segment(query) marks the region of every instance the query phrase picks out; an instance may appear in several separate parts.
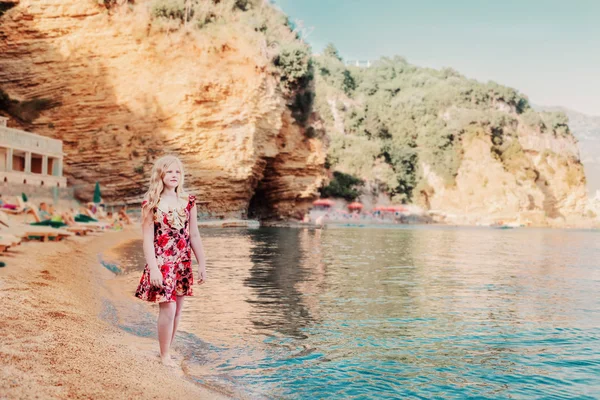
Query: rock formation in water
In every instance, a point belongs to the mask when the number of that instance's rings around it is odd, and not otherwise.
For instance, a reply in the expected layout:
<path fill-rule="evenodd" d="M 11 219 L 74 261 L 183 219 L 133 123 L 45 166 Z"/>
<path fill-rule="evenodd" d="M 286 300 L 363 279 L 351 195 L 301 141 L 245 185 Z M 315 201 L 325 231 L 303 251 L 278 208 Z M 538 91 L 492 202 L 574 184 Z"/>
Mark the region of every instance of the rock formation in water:
<path fill-rule="evenodd" d="M 100 181 L 105 201 L 136 203 L 145 191 L 153 160 L 166 152 L 180 155 L 186 169 L 186 188 L 207 203 L 203 209 L 217 214 L 244 216 L 250 205 L 265 216 L 288 216 L 314 199 L 323 178 L 324 151 L 321 139 L 306 134 L 306 129 L 293 118 L 276 76 L 271 72 L 272 60 L 265 52 L 263 34 L 238 23 L 215 25 L 209 29 L 174 29 L 168 24 L 154 23 L 147 1 L 107 10 L 103 3 L 89 0 L 22 0 L 3 3 L 4 14 L 0 16 L 0 88 L 12 99 L 19 101 L 44 98 L 53 104 L 30 121 L 16 121 L 19 127 L 44 135 L 63 140 L 66 155 L 64 172 L 79 198 L 90 199 L 95 181 Z"/>

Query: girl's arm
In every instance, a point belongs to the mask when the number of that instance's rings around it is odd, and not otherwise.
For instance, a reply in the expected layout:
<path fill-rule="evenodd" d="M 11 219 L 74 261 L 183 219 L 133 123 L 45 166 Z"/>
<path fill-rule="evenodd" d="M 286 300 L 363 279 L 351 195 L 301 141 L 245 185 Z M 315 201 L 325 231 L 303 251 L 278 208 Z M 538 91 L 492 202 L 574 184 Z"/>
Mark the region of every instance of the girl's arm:
<path fill-rule="evenodd" d="M 205 282 L 207 278 L 206 269 L 206 263 L 204 251 L 198 227 L 197 220 L 197 209 L 195 203 L 190 210 L 190 237 L 191 247 L 195 255 L 199 265 L 199 283 L 201 284 Z"/>
<path fill-rule="evenodd" d="M 143 242 L 143 251 L 150 273 L 150 282 L 153 286 L 162 287 L 163 283 L 162 275 L 158 267 L 155 254 L 154 243 L 154 228 L 153 213 L 151 212 L 146 216 L 142 222 Z"/>

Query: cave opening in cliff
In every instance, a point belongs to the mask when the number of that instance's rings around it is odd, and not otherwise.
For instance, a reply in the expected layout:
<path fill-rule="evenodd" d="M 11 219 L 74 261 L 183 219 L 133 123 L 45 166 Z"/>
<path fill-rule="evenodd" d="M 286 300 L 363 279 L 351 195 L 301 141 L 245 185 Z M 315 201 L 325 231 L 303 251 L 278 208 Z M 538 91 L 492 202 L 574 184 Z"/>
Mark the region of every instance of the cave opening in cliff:
<path fill-rule="evenodd" d="M 256 189 L 249 203 L 248 210 L 247 214 L 249 219 L 255 219 L 262 220 L 267 218 L 270 213 L 268 207 L 266 206 L 267 202 L 267 197 L 264 188 L 261 188 L 260 182 L 259 185 Z"/>
<path fill-rule="evenodd" d="M 272 159 L 267 159 L 263 174 L 263 178 L 259 181 L 249 202 L 247 215 L 249 219 L 265 220 L 275 218 L 276 214 L 273 208 L 272 195 L 273 188 L 272 186 L 273 178 L 276 172 L 274 168 Z"/>
<path fill-rule="evenodd" d="M 7 1 L 0 2 L 0 16 L 2 16 L 5 12 L 14 7 L 18 4 L 18 0 L 11 1 L 9 0 Z"/>

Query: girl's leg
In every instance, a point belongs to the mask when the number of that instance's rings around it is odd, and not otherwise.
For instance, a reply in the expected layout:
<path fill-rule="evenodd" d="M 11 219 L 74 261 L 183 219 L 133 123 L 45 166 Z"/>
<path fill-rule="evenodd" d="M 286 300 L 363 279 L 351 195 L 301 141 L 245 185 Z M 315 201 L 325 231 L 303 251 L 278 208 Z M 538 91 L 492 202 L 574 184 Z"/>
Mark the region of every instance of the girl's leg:
<path fill-rule="evenodd" d="M 185 296 L 177 296 L 176 299 L 176 306 L 175 315 L 173 323 L 173 329 L 171 341 L 170 343 L 172 344 L 174 340 L 176 332 L 180 318 L 180 314 L 183 306 Z"/>
<path fill-rule="evenodd" d="M 172 338 L 176 307 L 176 302 L 165 302 L 159 304 L 160 307 L 158 321 L 158 335 L 161 359 L 164 364 L 172 364 L 169 353 L 170 342 Z"/>

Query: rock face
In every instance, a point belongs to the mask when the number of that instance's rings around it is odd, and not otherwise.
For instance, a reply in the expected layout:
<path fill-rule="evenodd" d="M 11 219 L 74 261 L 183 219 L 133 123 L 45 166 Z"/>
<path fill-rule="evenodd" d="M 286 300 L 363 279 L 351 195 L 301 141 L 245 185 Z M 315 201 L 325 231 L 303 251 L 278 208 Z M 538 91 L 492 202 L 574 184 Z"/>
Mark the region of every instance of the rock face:
<path fill-rule="evenodd" d="M 317 138 L 309 138 L 301 127 L 295 124 L 279 88 L 277 79 L 267 70 L 270 62 L 256 44 L 258 39 L 236 26 L 216 27 L 209 32 L 183 29 L 167 32 L 152 26 L 145 3 L 137 1 L 133 12 L 124 9 L 109 13 L 92 0 L 22 0 L 0 18 L 0 87 L 13 99 L 47 98 L 58 104 L 24 127 L 33 132 L 63 140 L 66 155 L 64 171 L 69 183 L 82 198 L 91 198 L 94 182 L 100 181 L 105 201 L 136 203 L 145 192 L 153 159 L 170 152 L 180 156 L 186 169 L 186 189 L 207 203 L 206 210 L 217 214 L 243 216 L 250 208 L 263 216 L 288 216 L 313 199 L 322 180 L 325 155 L 322 142 Z"/>
<path fill-rule="evenodd" d="M 569 126 L 574 135 L 577 139 L 580 146 L 581 161 L 585 168 L 588 192 L 590 196 L 594 195 L 596 191 L 600 190 L 600 116 L 595 116 L 587 115 L 562 107 L 546 107 L 536 106 L 536 109 L 543 111 L 559 111 L 565 113 L 569 120 Z"/>
<path fill-rule="evenodd" d="M 588 201 L 583 166 L 580 161 L 577 144 L 573 136 L 555 137 L 549 134 L 541 134 L 524 126 L 521 122 L 514 140 L 518 140 L 523 150 L 523 157 L 508 170 L 502 162 L 493 156 L 491 137 L 483 133 L 462 139 L 463 159 L 457 175 L 455 185 L 447 186 L 440 177 L 436 176 L 427 165 L 423 165 L 424 175 L 431 189 L 427 196 L 428 206 L 433 210 L 440 210 L 447 216 L 447 220 L 470 224 L 495 222 L 499 220 L 520 222 L 535 225 L 554 225 L 559 226 L 567 224 L 580 225 L 584 222 L 588 206 Z"/>

